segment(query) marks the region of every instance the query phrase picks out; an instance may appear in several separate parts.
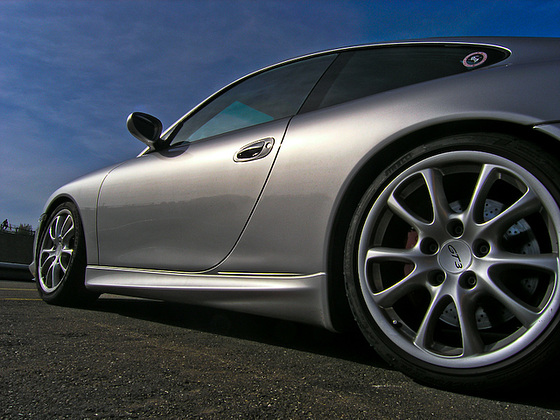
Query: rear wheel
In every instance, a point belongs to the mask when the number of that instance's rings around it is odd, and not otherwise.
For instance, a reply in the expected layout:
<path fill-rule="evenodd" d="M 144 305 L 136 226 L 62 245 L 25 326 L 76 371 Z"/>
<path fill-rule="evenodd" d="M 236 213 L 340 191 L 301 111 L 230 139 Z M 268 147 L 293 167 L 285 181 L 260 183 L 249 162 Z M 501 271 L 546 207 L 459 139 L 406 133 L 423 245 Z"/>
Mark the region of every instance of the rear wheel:
<path fill-rule="evenodd" d="M 61 305 L 82 305 L 92 302 L 98 295 L 86 290 L 84 282 L 86 262 L 85 249 L 82 226 L 76 206 L 69 202 L 60 205 L 52 212 L 42 232 L 38 242 L 36 259 L 37 263 L 37 286 L 42 299 L 49 303 Z"/>
<path fill-rule="evenodd" d="M 554 362 L 559 340 L 558 324 L 560 297 L 558 278 L 559 266 L 560 216 L 558 208 L 560 178 L 558 162 L 532 145 L 508 136 L 489 134 L 475 134 L 445 138 L 407 153 L 386 169 L 365 194 L 354 215 L 345 248 L 345 276 L 350 305 L 362 332 L 379 353 L 391 363 L 417 379 L 438 386 L 484 389 L 496 386 L 510 386 Z"/>

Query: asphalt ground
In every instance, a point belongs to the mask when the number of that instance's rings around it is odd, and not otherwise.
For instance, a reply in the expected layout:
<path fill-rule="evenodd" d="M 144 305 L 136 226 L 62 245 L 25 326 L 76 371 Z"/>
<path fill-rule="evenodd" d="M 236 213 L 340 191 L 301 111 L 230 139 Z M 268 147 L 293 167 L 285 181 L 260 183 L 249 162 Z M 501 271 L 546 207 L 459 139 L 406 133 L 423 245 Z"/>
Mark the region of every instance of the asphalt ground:
<path fill-rule="evenodd" d="M 426 387 L 389 368 L 359 336 L 335 334 L 309 326 L 210 309 L 145 300 L 103 295 L 92 308 L 84 309 L 51 306 L 41 301 L 31 281 L 0 281 L 0 419 L 37 419 L 234 418 L 311 419 L 315 418 L 382 419 L 560 419 L 560 400 L 555 382 L 501 397 L 464 395 Z"/>

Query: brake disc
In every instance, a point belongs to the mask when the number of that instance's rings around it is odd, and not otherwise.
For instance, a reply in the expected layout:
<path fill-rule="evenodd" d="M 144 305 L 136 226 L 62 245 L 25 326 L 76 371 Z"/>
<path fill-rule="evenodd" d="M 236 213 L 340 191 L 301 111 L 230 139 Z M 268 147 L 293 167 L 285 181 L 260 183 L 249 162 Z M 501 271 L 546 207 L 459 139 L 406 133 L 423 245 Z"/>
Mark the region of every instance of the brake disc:
<path fill-rule="evenodd" d="M 518 238 L 524 238 L 513 252 L 523 254 L 536 254 L 540 253 L 540 248 L 529 224 L 523 218 L 509 228 L 503 237 L 504 243 L 515 241 Z M 478 329 L 488 329 L 506 322 L 515 316 L 503 306 L 493 313 L 491 319 L 482 307 L 478 307 L 476 311 L 476 320 Z M 486 222 L 500 214 L 503 208 L 503 204 L 495 200 L 487 199 L 485 203 L 485 208 L 483 219 Z M 451 302 L 445 309 L 440 318 L 443 322 L 455 327 L 459 327 L 456 306 Z M 533 277 L 522 280 L 522 286 L 524 290 L 529 296 L 535 293 L 538 283 L 538 279 Z M 462 212 L 463 210 L 459 202 L 450 203 L 452 210 L 458 213 Z"/>

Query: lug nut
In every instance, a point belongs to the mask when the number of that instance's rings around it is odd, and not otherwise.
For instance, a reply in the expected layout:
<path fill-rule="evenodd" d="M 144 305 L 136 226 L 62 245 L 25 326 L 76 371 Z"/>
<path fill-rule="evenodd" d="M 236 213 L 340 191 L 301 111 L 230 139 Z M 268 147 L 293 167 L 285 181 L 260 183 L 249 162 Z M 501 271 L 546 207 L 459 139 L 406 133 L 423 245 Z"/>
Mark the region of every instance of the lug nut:
<path fill-rule="evenodd" d="M 434 239 L 430 238 L 426 238 L 421 242 L 420 247 L 421 251 L 425 254 L 432 255 L 436 253 L 439 249 L 439 245 L 438 244 Z"/>
<path fill-rule="evenodd" d="M 486 241 L 482 240 L 479 240 L 475 245 L 475 255 L 478 257 L 483 257 L 487 255 L 490 251 L 490 246 Z"/>
<path fill-rule="evenodd" d="M 462 223 L 458 220 L 453 220 L 448 226 L 448 233 L 455 237 L 459 237 L 463 235 L 464 231 L 464 228 Z"/>
<path fill-rule="evenodd" d="M 477 278 L 475 274 L 474 273 L 468 272 L 461 276 L 460 283 L 461 287 L 465 288 L 466 289 L 470 289 L 474 288 L 477 284 Z"/>
<path fill-rule="evenodd" d="M 434 271 L 429 274 L 428 279 L 429 283 L 433 286 L 438 286 L 442 284 L 444 282 L 445 278 L 445 274 L 441 271 Z"/>

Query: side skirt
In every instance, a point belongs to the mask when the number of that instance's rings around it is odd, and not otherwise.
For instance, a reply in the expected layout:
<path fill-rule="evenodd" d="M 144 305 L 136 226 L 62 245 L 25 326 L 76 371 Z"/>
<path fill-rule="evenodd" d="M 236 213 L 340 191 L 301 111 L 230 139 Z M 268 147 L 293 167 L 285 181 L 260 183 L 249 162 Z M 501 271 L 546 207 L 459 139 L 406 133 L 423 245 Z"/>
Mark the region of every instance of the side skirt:
<path fill-rule="evenodd" d="M 92 291 L 206 306 L 317 325 L 334 331 L 328 310 L 326 273 L 319 273 L 304 276 L 299 275 L 268 273 L 233 273 L 199 274 L 165 271 L 159 271 L 88 265 L 86 271 L 86 287 Z"/>

